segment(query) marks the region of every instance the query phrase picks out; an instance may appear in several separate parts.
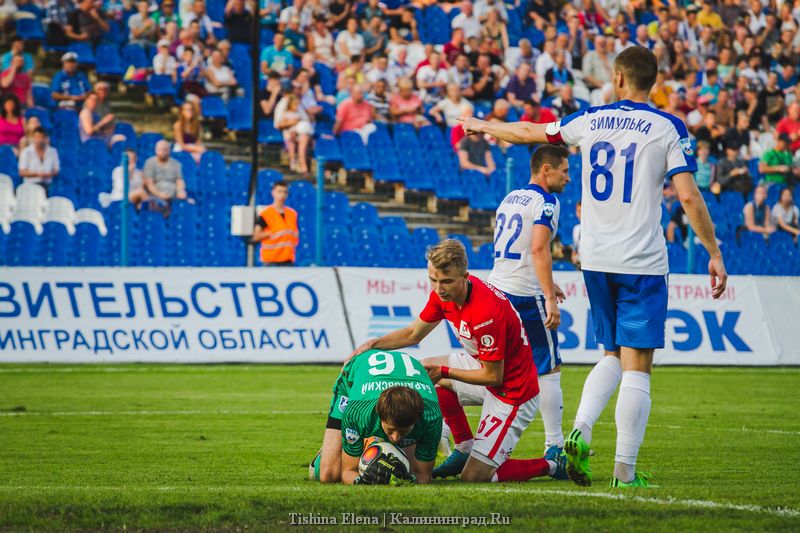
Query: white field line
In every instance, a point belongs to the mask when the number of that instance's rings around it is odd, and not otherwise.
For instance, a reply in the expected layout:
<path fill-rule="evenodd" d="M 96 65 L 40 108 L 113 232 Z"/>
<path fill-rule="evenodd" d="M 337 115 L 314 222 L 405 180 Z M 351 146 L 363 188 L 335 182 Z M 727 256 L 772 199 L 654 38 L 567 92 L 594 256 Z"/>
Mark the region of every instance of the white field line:
<path fill-rule="evenodd" d="M 54 412 L 36 411 L 6 411 L 0 412 L 0 417 L 49 416 L 53 417 L 88 416 L 238 416 L 294 415 L 313 415 L 324 414 L 324 410 L 297 410 L 246 411 L 224 410 L 212 411 L 190 410 L 145 410 L 107 411 L 92 410 L 88 411 L 58 411 Z M 800 435 L 800 431 L 750 428 L 744 426 L 740 428 L 715 428 L 716 431 L 754 433 L 762 433 L 786 435 Z M 696 427 L 689 427 L 677 425 L 667 425 L 651 424 L 647 426 L 653 428 L 677 430 L 704 430 L 708 428 Z M 597 422 L 597 424 L 611 424 L 604 422 Z"/>
<path fill-rule="evenodd" d="M 482 492 L 497 494 L 519 494 L 607 500 L 656 505 L 668 507 L 680 507 L 715 510 L 746 512 L 793 518 L 800 517 L 800 510 L 792 508 L 759 506 L 750 504 L 739 504 L 698 499 L 664 498 L 647 497 L 622 493 L 576 491 L 497 485 L 470 485 L 448 484 L 444 486 L 430 487 L 451 492 L 461 492 L 465 493 Z M 192 485 L 180 486 L 165 486 L 151 485 L 147 486 L 61 485 L 0 485 L 0 492 L 36 491 L 43 492 L 76 491 L 145 492 L 173 492 L 177 493 L 198 492 L 224 493 L 229 492 L 253 492 L 257 493 L 270 492 L 307 492 L 307 487 L 294 486 L 266 487 L 262 485 L 245 485 L 203 486 Z"/>

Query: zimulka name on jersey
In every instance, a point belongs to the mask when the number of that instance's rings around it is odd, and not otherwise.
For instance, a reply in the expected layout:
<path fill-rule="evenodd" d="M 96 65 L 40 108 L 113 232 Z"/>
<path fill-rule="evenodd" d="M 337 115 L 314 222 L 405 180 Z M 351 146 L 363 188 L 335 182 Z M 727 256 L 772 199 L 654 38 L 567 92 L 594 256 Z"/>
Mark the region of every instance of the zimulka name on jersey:
<path fill-rule="evenodd" d="M 426 384 L 417 382 L 382 381 L 369 382 L 362 385 L 361 394 L 372 391 L 382 391 L 395 386 L 402 386 L 417 390 L 422 390 L 433 393 L 431 387 Z"/>
<path fill-rule="evenodd" d="M 603 129 L 626 130 L 636 131 L 647 135 L 652 127 L 652 123 L 644 119 L 640 119 L 628 117 L 601 116 L 590 120 L 590 129 L 593 131 Z"/>
<path fill-rule="evenodd" d="M 518 204 L 526 206 L 532 201 L 532 197 L 527 195 L 518 195 L 514 194 L 506 197 L 502 203 L 507 204 L 513 205 Z"/>

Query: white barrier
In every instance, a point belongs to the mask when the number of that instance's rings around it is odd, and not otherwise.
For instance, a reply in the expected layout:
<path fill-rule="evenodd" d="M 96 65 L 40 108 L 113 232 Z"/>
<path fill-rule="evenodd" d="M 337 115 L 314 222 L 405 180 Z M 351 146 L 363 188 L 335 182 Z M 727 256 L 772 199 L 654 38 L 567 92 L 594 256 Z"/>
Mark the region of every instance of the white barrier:
<path fill-rule="evenodd" d="M 338 361 L 352 349 L 334 270 L 309 268 L 214 269 L 150 268 L 122 269 L 111 268 L 69 269 L 24 268 L 20 269 L 0 269 L 0 361 L 107 362 L 267 362 Z"/>
<path fill-rule="evenodd" d="M 355 344 L 410 323 L 427 301 L 430 291 L 426 270 L 342 268 L 178 269 L 118 269 L 108 268 L 76 269 L 0 268 L 0 362 L 330 362 L 343 360 Z M 800 305 L 800 278 L 733 277 L 723 300 L 711 300 L 707 276 L 671 275 L 666 348 L 656 352 L 656 364 L 749 365 L 800 365 L 800 329 L 795 316 Z M 557 272 L 556 279 L 569 298 L 562 306 L 562 324 L 558 333 L 565 363 L 594 363 L 602 353 L 594 340 L 588 302 L 580 273 Z M 418 357 L 445 354 L 459 345 L 447 325 L 440 325 L 420 346 L 407 350 Z M 483 279 L 489 272 L 475 271 Z"/>

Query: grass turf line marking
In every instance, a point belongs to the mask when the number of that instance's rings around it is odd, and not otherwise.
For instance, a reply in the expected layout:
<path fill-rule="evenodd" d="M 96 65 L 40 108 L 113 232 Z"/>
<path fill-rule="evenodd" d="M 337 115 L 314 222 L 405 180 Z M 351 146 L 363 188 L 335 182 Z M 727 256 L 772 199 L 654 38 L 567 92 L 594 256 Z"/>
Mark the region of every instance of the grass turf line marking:
<path fill-rule="evenodd" d="M 521 488 L 498 485 L 449 485 L 445 488 L 449 492 L 472 492 L 507 493 L 599 499 L 665 506 L 679 506 L 704 509 L 757 513 L 790 518 L 800 517 L 800 509 L 777 507 L 767 507 L 749 504 L 739 504 L 696 499 L 664 498 L 652 498 L 620 493 L 573 491 L 555 489 Z M 263 492 L 266 487 L 259 485 L 201 486 L 120 486 L 74 486 L 40 485 L 29 486 L 23 485 L 0 485 L 0 491 L 23 491 L 27 490 L 48 492 L 81 490 L 86 491 L 109 491 L 118 492 L 131 491 L 142 492 L 146 491 L 169 492 L 209 492 L 246 491 Z M 286 487 L 273 487 L 278 491 L 306 492 L 308 488 L 293 486 Z M 434 488 L 444 488 L 438 485 Z"/>

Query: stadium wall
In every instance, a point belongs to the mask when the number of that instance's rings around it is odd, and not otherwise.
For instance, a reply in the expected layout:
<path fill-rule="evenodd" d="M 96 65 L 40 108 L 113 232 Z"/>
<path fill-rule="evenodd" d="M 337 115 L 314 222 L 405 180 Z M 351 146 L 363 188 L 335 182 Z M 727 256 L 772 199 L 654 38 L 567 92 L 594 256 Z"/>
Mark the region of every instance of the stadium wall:
<path fill-rule="evenodd" d="M 339 362 L 361 341 L 407 324 L 425 304 L 431 290 L 424 269 L 317 268 L 222 269 L 204 268 L 93 268 L 89 269 L 1 268 L 0 273 L 0 362 L 178 362 L 193 363 L 242 362 L 275 363 Z M 712 300 L 707 276 L 671 275 L 666 349 L 657 351 L 656 364 L 744 365 L 749 366 L 800 365 L 800 328 L 795 324 L 800 296 L 800 278 L 733 277 L 723 300 Z M 601 352 L 594 339 L 588 301 L 580 272 L 556 272 L 556 279 L 568 297 L 563 306 L 559 338 L 565 363 L 595 363 Z M 459 346 L 450 327 L 442 325 L 410 353 L 419 357 L 444 354 Z M 489 271 L 475 271 L 483 279 Z"/>

